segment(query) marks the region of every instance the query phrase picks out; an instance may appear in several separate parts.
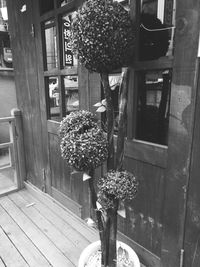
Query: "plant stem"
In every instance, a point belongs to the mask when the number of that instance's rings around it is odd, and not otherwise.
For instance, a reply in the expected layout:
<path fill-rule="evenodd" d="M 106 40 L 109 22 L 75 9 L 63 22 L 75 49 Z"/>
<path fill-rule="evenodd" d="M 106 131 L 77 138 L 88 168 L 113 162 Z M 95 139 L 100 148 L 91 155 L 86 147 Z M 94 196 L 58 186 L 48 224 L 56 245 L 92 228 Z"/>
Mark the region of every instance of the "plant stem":
<path fill-rule="evenodd" d="M 125 68 L 125 70 L 123 76 L 122 81 L 119 92 L 119 118 L 118 129 L 117 146 L 116 157 L 116 161 L 115 165 L 117 170 L 120 171 L 122 168 L 124 153 L 124 144 L 126 132 L 127 124 L 127 111 L 128 89 L 129 71 L 130 73 L 129 68 Z"/>
<path fill-rule="evenodd" d="M 111 87 L 110 89 L 108 74 L 106 73 L 101 73 L 101 79 L 104 91 L 104 93 L 107 105 L 106 113 L 107 117 L 107 132 L 108 150 L 108 155 L 107 166 L 107 170 L 114 169 L 114 110 L 112 97 L 111 92 Z"/>
<path fill-rule="evenodd" d="M 114 200 L 114 207 L 110 209 L 109 209 L 108 213 L 110 224 L 110 229 L 109 246 L 108 264 L 109 267 L 116 267 L 117 263 L 117 252 L 116 248 L 117 232 L 117 216 L 118 204 L 119 204 L 118 200 Z"/>
<path fill-rule="evenodd" d="M 97 205 L 96 204 L 97 200 L 97 196 L 96 191 L 94 185 L 94 169 L 90 169 L 89 172 L 90 177 L 92 177 L 88 180 L 89 182 L 89 186 L 91 194 L 91 199 L 92 205 L 96 213 L 97 222 L 98 226 L 99 234 L 101 243 L 102 259 L 102 264 L 104 264 L 106 256 L 106 248 L 105 243 L 106 245 L 105 238 L 105 234 L 103 222 L 101 211 L 97 209 Z"/>
<path fill-rule="evenodd" d="M 109 223 L 106 221 L 104 222 L 103 220 L 101 211 L 97 209 L 97 203 L 96 205 L 97 200 L 97 196 L 96 191 L 94 185 L 94 169 L 92 169 L 88 171 L 91 178 L 88 180 L 90 189 L 92 206 L 95 211 L 96 215 L 98 228 L 99 232 L 99 236 L 101 243 L 102 262 L 102 267 L 107 266 L 108 258 L 108 252 L 107 254 L 109 244 L 108 239 L 109 241 L 109 232 L 106 226 Z"/>

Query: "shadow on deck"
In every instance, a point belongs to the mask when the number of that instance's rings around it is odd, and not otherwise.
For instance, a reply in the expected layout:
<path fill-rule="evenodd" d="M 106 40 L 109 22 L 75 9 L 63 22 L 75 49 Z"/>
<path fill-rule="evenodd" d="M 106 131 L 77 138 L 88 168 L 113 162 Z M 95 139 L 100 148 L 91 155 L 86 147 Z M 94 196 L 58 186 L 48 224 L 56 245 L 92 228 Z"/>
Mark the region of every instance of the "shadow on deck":
<path fill-rule="evenodd" d="M 90 243 L 98 239 L 98 234 L 95 230 L 88 227 L 85 222 L 47 195 L 34 189 L 29 188 L 0 197 L 0 267 L 23 267 L 27 266 L 42 267 L 46 266 L 61 267 L 66 267 L 77 266 L 79 257 L 82 250 Z"/>

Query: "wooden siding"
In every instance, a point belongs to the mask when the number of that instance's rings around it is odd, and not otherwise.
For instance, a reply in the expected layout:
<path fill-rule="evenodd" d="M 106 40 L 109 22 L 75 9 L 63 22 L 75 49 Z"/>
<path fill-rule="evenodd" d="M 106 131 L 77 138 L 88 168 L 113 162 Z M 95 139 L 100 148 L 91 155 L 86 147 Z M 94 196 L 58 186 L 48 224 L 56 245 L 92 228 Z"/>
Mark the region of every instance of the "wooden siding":
<path fill-rule="evenodd" d="M 173 69 L 171 95 L 171 102 L 169 128 L 169 136 L 168 159 L 165 177 L 165 202 L 163 207 L 164 213 L 162 251 L 162 265 L 165 267 L 180 266 L 181 262 L 181 250 L 183 250 L 184 239 L 187 193 L 190 174 L 190 165 L 194 123 L 194 114 L 196 97 L 197 58 L 197 52 L 199 37 L 199 15 L 200 1 L 192 0 L 187 0 L 183 1 L 177 0 L 175 43 Z"/>
<path fill-rule="evenodd" d="M 23 128 L 25 144 L 25 153 L 27 169 L 27 175 L 31 182 L 41 188 L 42 188 L 43 175 L 42 130 L 40 108 L 40 99 L 37 75 L 37 63 L 35 49 L 35 40 L 33 35 L 31 34 L 33 25 L 32 6 L 32 1 L 28 0 L 26 3 L 26 12 L 20 12 L 21 8 L 25 3 L 21 0 L 16 1 L 7 1 L 9 21 L 11 36 L 10 34 L 13 54 L 13 63 L 15 74 L 16 91 L 18 107 L 22 112 L 23 116 Z"/>
<path fill-rule="evenodd" d="M 193 144 L 194 115 L 196 102 L 197 50 L 199 35 L 199 1 L 193 0 L 177 0 L 177 10 L 173 72 L 169 129 L 169 148 L 133 140 L 132 129 L 128 129 L 128 138 L 125 149 L 125 167 L 136 175 L 139 180 L 139 192 L 137 197 L 133 202 L 125 204 L 126 218 L 119 217 L 119 227 L 121 232 L 125 234 L 127 242 L 135 243 L 135 247 L 143 258 L 148 266 L 156 267 L 161 266 L 165 267 L 180 266 L 180 256 L 181 250 L 186 249 L 186 262 L 189 266 L 192 260 L 198 267 L 198 248 L 199 244 L 196 233 L 199 231 L 198 220 L 199 213 L 191 213 L 191 206 L 197 211 L 199 202 L 197 189 L 199 184 L 198 179 L 199 167 L 195 157 L 199 157 L 198 147 Z M 27 12 L 21 14 L 20 10 L 24 2 L 20 0 L 15 1 L 7 0 L 10 19 L 11 40 L 13 48 L 14 63 L 18 104 L 23 114 L 23 121 L 26 157 L 27 176 L 30 181 L 38 187 L 49 193 L 64 204 L 68 203 L 81 217 L 86 218 L 90 213 L 90 203 L 87 183 L 83 183 L 78 174 L 71 174 L 70 170 L 61 158 L 57 133 L 58 123 L 47 121 L 43 71 L 42 47 L 41 43 L 40 18 L 38 11 L 38 1 L 27 0 Z M 101 86 L 99 75 L 90 73 L 82 67 L 79 71 L 80 108 L 94 110 L 93 104 L 99 101 L 101 96 Z M 136 64 L 132 66 L 132 70 L 128 114 L 132 116 L 135 111 L 134 104 L 134 71 L 142 68 Z M 198 127 L 197 123 L 194 137 L 199 143 Z M 33 21 L 35 25 L 35 36 L 31 35 Z M 191 156 L 193 154 L 192 169 L 190 169 Z M 134 120 L 129 120 L 130 128 Z M 165 64 L 171 67 L 172 61 Z M 185 225 L 189 227 L 185 234 Z M 131 1 L 131 5 L 135 5 L 135 1 Z M 72 201 L 66 201 L 68 196 Z"/>
<path fill-rule="evenodd" d="M 200 156 L 200 122 L 199 118 L 200 112 L 200 77 L 198 74 L 198 88 L 196 106 L 194 130 L 194 134 L 192 148 L 192 156 L 190 170 L 191 176 L 189 183 L 189 188 L 187 194 L 187 207 L 185 233 L 184 245 L 185 255 L 184 266 L 189 266 L 196 267 L 200 266 L 200 245 L 199 241 L 200 235 L 199 237 L 200 223 L 200 196 L 199 192 L 200 188 L 200 175 L 199 177 L 200 170 L 200 166 L 199 162 Z"/>

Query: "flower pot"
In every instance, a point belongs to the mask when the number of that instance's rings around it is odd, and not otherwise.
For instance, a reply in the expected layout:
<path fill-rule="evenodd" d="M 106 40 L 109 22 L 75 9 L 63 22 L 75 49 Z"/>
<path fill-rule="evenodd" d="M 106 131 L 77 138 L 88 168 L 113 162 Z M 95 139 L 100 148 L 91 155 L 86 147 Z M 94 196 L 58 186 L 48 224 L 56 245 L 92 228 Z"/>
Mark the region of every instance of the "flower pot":
<path fill-rule="evenodd" d="M 100 245 L 100 241 L 96 241 L 87 246 L 80 255 L 78 267 L 101 267 L 101 256 Z M 120 241 L 117 241 L 117 258 L 118 264 L 117 262 L 117 267 L 122 267 L 120 266 L 127 267 L 140 267 L 140 264 L 139 259 L 137 255 L 131 247 L 124 243 Z"/>

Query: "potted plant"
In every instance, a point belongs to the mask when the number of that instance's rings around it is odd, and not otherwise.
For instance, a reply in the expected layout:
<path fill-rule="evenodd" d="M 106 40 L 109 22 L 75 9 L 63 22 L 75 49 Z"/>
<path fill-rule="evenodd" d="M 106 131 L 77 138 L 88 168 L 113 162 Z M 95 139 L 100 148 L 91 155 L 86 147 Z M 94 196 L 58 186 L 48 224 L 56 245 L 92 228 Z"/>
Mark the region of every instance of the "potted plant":
<path fill-rule="evenodd" d="M 135 259 L 129 259 L 129 249 L 125 250 L 126 244 L 121 243 L 117 245 L 116 237 L 117 235 L 117 213 L 120 201 L 129 200 L 134 198 L 137 191 L 138 183 L 134 175 L 123 169 L 124 144 L 126 127 L 126 113 L 129 71 L 127 66 L 122 73 L 122 79 L 119 92 L 119 112 L 117 138 L 116 147 L 114 145 L 114 112 L 112 95 L 108 77 L 110 72 L 128 65 L 128 61 L 132 57 L 135 39 L 133 23 L 128 13 L 121 4 L 116 1 L 108 0 L 87 0 L 77 12 L 72 24 L 72 39 L 73 49 L 77 52 L 80 62 L 90 71 L 94 71 L 100 73 L 102 85 L 104 90 L 105 99 L 103 103 L 106 114 L 106 133 L 101 129 L 101 125 L 92 113 L 88 111 L 82 110 L 70 113 L 61 123 L 60 128 L 61 148 L 62 156 L 66 159 L 67 163 L 77 170 L 84 172 L 83 179 L 88 181 L 91 194 L 91 201 L 96 214 L 97 223 L 100 237 L 101 255 L 101 267 L 113 267 L 117 266 L 117 257 L 116 252 L 119 251 L 118 258 L 126 256 L 127 265 L 121 266 L 139 266 L 139 261 L 135 253 L 133 252 Z M 107 159 L 107 172 L 98 181 L 98 190 L 96 191 L 94 175 L 95 168 L 103 164 Z M 91 265 L 80 263 L 80 266 L 91 266 L 95 267 L 94 263 Z M 96 242 L 94 246 L 100 246 Z"/>

